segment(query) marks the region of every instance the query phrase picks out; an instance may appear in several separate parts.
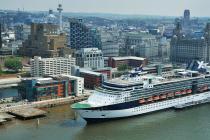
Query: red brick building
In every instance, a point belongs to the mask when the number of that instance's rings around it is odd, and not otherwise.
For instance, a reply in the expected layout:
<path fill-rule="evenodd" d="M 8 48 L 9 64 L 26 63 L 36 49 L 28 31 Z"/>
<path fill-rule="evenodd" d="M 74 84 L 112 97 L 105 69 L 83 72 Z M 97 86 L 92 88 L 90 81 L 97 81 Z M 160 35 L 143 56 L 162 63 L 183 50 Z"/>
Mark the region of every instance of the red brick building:
<path fill-rule="evenodd" d="M 127 56 L 125 57 L 110 57 L 108 61 L 108 66 L 114 68 L 115 68 L 123 64 L 125 64 L 131 67 L 138 67 L 143 64 L 144 65 L 148 64 L 147 63 L 147 59 L 146 58 L 131 56 Z"/>
<path fill-rule="evenodd" d="M 107 75 L 107 78 L 110 79 L 112 78 L 112 73 L 111 69 L 113 68 L 109 67 L 105 67 L 107 68 L 98 69 L 94 71 L 102 74 Z"/>
<path fill-rule="evenodd" d="M 84 79 L 84 87 L 90 89 L 94 89 L 96 87 L 102 86 L 101 85 L 103 81 L 103 74 L 96 72 L 85 70 L 80 70 L 80 77 L 83 77 Z"/>

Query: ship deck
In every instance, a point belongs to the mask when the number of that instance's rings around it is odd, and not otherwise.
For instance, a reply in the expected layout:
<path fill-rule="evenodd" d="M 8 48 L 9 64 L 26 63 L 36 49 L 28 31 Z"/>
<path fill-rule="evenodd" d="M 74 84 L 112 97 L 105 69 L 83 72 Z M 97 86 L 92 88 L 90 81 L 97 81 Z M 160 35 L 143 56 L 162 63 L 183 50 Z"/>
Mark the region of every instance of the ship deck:
<path fill-rule="evenodd" d="M 165 78 L 155 75 L 146 75 L 143 77 L 147 77 L 147 76 L 152 78 L 156 78 L 157 79 L 153 81 L 153 85 L 165 84 L 168 83 L 173 82 L 177 82 L 187 80 L 205 77 L 205 75 L 201 75 L 203 74 L 200 75 L 195 77 L 187 77 L 189 76 L 184 77 L 172 76 L 174 77 Z M 132 81 L 130 78 L 129 80 L 120 78 L 116 78 L 108 81 L 106 81 L 106 83 L 118 85 L 125 85 L 123 86 L 136 85 L 141 83 L 142 84 L 144 83 L 141 81 Z"/>

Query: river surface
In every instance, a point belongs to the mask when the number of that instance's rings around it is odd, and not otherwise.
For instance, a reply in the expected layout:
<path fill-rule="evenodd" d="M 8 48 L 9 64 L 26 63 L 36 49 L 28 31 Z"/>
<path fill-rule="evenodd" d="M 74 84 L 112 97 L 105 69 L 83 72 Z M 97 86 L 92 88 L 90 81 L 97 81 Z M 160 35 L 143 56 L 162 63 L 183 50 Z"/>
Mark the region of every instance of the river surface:
<path fill-rule="evenodd" d="M 19 120 L 15 119 L 12 121 L 0 126 L 0 140 L 210 140 L 210 104 L 206 104 L 180 111 L 168 110 L 158 112 L 136 117 L 126 119 L 118 120 L 95 124 L 87 124 L 82 118 L 75 114 L 73 110 L 72 111 L 69 105 L 45 109 L 48 113 L 47 116 L 39 119 L 40 123 L 38 126 L 36 119 L 24 121 Z"/>
<path fill-rule="evenodd" d="M 15 88 L 2 88 L 4 89 L 0 89 L 0 99 L 3 98 L 13 97 L 17 97 L 18 95 L 17 89 Z"/>

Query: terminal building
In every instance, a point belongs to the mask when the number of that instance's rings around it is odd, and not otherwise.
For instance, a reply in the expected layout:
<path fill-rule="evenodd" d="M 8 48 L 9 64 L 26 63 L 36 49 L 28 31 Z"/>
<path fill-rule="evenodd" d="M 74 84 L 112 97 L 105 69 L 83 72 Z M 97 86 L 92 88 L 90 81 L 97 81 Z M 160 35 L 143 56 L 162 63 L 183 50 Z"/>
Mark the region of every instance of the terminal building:
<path fill-rule="evenodd" d="M 26 99 L 30 101 L 37 101 L 50 99 L 67 97 L 70 96 L 79 96 L 83 94 L 84 90 L 84 79 L 80 77 L 71 76 L 67 75 L 58 75 L 48 78 L 34 78 L 22 79 L 21 83 L 19 83 L 18 90 L 19 95 L 22 99 Z"/>
<path fill-rule="evenodd" d="M 31 68 L 31 76 L 35 77 L 39 77 L 52 75 L 65 74 L 71 74 L 71 66 L 75 65 L 75 58 L 71 57 L 71 55 L 67 56 L 69 57 L 64 57 L 48 58 L 44 58 L 36 56 L 32 59 L 30 60 Z"/>

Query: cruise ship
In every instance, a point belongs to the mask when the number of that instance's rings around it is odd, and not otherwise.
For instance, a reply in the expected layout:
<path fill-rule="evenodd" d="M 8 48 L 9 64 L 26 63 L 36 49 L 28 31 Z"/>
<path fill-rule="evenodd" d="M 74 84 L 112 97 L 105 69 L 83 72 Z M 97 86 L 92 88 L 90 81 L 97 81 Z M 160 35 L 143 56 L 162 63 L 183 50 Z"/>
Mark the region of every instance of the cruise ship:
<path fill-rule="evenodd" d="M 171 71 L 165 72 L 161 72 L 161 74 L 149 74 L 141 69 L 143 68 L 137 68 L 133 70 L 127 74 L 117 78 L 103 82 L 102 86 L 94 91 L 94 92 L 87 100 L 76 103 L 71 106 L 78 114 L 88 122 L 93 122 L 104 121 L 112 119 L 118 119 L 128 117 L 135 116 L 169 108 L 173 108 L 173 107 L 191 103 L 192 102 L 197 102 L 206 100 L 210 100 L 210 75 L 207 69 L 207 64 L 198 61 L 194 61 L 185 69 L 175 69 Z"/>

